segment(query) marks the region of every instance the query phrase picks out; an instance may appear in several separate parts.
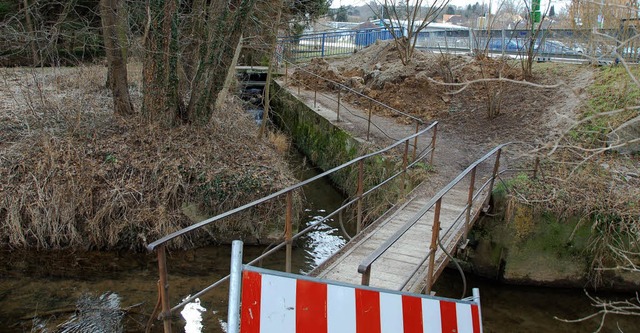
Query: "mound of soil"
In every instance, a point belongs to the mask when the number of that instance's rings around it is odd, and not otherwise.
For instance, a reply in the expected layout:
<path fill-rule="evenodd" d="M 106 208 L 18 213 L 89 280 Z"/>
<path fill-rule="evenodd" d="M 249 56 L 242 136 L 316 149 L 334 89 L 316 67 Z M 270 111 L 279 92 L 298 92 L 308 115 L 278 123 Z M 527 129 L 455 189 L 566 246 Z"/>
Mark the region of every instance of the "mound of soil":
<path fill-rule="evenodd" d="M 339 86 L 319 80 L 318 76 L 330 77 L 333 81 L 346 85 L 354 91 L 373 98 L 395 109 L 427 121 L 436 120 L 450 124 L 449 129 L 462 139 L 472 138 L 480 144 L 493 142 L 497 136 L 502 142 L 522 139 L 523 129 L 528 127 L 527 140 L 541 141 L 546 133 L 535 128 L 548 125 L 549 111 L 559 100 L 580 99 L 574 91 L 575 86 L 589 84 L 578 76 L 583 71 L 570 68 L 550 76 L 548 72 L 539 72 L 527 82 L 523 80 L 519 62 L 503 58 L 472 57 L 465 55 L 446 55 L 416 50 L 413 60 L 406 66 L 401 62 L 395 44 L 391 41 L 379 41 L 347 58 L 331 60 L 316 59 L 296 70 L 293 84 L 301 84 L 308 89 L 329 90 L 336 91 Z M 387 109 L 373 105 L 373 111 L 379 115 L 396 117 L 398 122 L 409 123 L 409 119 L 401 117 Z M 369 101 L 354 93 L 347 94 L 346 99 L 355 105 L 370 107 Z M 568 106 L 571 112 L 570 119 L 575 117 L 577 103 Z"/>
<path fill-rule="evenodd" d="M 104 249 L 121 248 L 139 249 L 156 239 L 206 218 L 259 198 L 294 183 L 294 178 L 273 145 L 256 138 L 257 129 L 252 119 L 232 100 L 227 104 L 226 111 L 216 115 L 210 125 L 202 127 L 182 126 L 172 128 L 162 128 L 135 118 L 116 118 L 111 111 L 111 100 L 104 86 L 104 71 L 93 69 L 83 75 L 77 74 L 88 69 L 79 69 L 5 70 L 2 74 L 8 84 L 1 92 L 0 159 L 0 244 L 7 247 L 70 248 Z M 273 209 L 280 209 L 285 203 L 274 201 L 244 215 L 215 224 L 211 229 L 173 242 L 172 247 L 183 247 L 198 243 L 209 243 L 239 237 L 252 241 L 278 236 L 283 227 L 265 224 L 266 219 L 255 217 Z M 139 93 L 133 98 L 139 103 Z"/>

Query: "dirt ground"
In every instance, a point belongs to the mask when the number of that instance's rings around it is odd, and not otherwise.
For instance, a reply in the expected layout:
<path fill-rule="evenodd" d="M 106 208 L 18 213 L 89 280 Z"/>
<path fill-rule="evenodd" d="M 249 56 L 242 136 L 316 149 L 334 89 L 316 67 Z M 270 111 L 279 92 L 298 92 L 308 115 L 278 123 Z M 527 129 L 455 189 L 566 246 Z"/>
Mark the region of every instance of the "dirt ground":
<path fill-rule="evenodd" d="M 476 58 L 464 55 L 443 55 L 418 51 L 412 63 L 406 66 L 402 64 L 391 41 L 381 42 L 359 51 L 351 57 L 331 60 L 315 59 L 295 71 L 292 76 L 294 85 L 302 85 L 304 89 L 336 93 L 338 85 L 324 81 L 310 73 L 316 74 L 345 85 L 362 94 L 376 99 L 393 108 L 424 120 L 426 124 L 437 119 L 439 123 L 436 168 L 447 174 L 444 178 L 448 180 L 490 149 L 502 143 L 517 142 L 508 149 L 514 158 L 529 154 L 535 149 L 551 142 L 570 127 L 578 117 L 580 110 L 587 98 L 585 89 L 593 82 L 594 68 L 582 65 L 554 64 L 535 64 L 535 76 L 526 83 L 523 79 L 519 62 L 509 59 Z M 412 125 L 410 119 L 374 106 L 374 115 L 395 119 L 398 126 L 395 137 L 402 137 Z M 370 106 L 369 102 L 353 93 L 348 93 L 345 99 L 349 105 L 366 111 Z M 496 114 L 489 118 L 490 98 L 494 101 L 492 105 Z M 387 125 L 388 131 L 393 132 L 392 126 Z"/>

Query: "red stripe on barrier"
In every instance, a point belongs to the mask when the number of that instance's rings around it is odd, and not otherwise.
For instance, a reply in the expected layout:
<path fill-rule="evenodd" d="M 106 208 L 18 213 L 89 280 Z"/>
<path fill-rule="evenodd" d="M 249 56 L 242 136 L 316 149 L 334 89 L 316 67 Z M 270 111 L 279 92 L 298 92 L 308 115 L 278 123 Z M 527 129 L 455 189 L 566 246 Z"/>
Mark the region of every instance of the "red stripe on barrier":
<path fill-rule="evenodd" d="M 456 307 L 456 303 L 447 301 L 440 301 L 441 316 L 442 332 L 445 333 L 457 333 L 457 320 Z"/>
<path fill-rule="evenodd" d="M 315 333 L 327 333 L 327 286 L 326 284 L 302 280 L 297 280 L 296 287 L 296 332 Z"/>
<path fill-rule="evenodd" d="M 480 318 L 478 306 L 479 305 L 473 304 L 471 306 L 472 318 L 473 333 L 481 333 L 480 322 Z"/>
<path fill-rule="evenodd" d="M 423 333 L 422 314 L 422 302 L 420 298 L 416 297 L 403 295 L 402 298 L 403 323 L 404 325 L 404 333 Z"/>
<path fill-rule="evenodd" d="M 360 289 L 355 289 L 356 315 L 356 333 L 381 333 L 380 307 L 379 292 Z"/>
<path fill-rule="evenodd" d="M 258 273 L 244 270 L 243 273 L 241 304 L 242 304 L 241 311 L 241 322 L 240 331 L 243 333 L 260 333 L 260 317 L 261 295 L 261 275 Z"/>

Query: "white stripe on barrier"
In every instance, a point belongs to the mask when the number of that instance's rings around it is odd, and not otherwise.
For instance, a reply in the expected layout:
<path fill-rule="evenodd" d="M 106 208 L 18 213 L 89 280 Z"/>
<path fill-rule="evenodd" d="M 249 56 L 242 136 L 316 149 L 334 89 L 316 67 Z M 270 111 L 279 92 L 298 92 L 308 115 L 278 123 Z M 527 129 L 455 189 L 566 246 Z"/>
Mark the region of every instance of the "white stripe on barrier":
<path fill-rule="evenodd" d="M 262 274 L 262 283 L 260 320 L 261 332 L 295 332 L 296 283 L 295 279 L 276 276 L 272 275 Z"/>
<path fill-rule="evenodd" d="M 473 327 L 471 307 L 469 304 L 456 303 L 457 323 L 458 333 L 473 333 Z"/>
<path fill-rule="evenodd" d="M 423 332 L 428 333 L 442 333 L 441 314 L 440 307 L 440 303 L 438 300 L 430 299 L 422 299 Z"/>
<path fill-rule="evenodd" d="M 328 333 L 356 333 L 356 328 L 355 289 L 343 286 L 332 285 L 330 283 L 327 287 L 327 309 Z"/>
<path fill-rule="evenodd" d="M 380 293 L 380 310 L 381 332 L 384 333 L 394 333 L 403 332 L 403 315 L 402 298 L 400 294 Z"/>

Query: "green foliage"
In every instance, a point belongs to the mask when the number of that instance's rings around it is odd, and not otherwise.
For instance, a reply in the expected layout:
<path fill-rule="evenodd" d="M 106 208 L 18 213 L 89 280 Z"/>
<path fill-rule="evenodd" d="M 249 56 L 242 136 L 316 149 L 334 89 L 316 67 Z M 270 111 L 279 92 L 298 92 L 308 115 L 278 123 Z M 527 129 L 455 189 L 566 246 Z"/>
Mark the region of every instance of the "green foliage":
<path fill-rule="evenodd" d="M 117 157 L 113 154 L 107 154 L 105 158 L 105 162 L 113 164 L 118 162 L 118 161 Z"/>
<path fill-rule="evenodd" d="M 633 106 L 640 105 L 640 89 L 632 80 L 629 76 L 625 68 L 621 66 L 607 67 L 600 69 L 594 84 L 589 87 L 588 92 L 590 96 L 582 115 L 585 118 L 607 112 Z M 614 116 L 602 117 L 596 117 L 586 122 L 581 126 L 574 129 L 569 133 L 569 137 L 575 140 L 583 142 L 587 144 L 598 144 L 602 141 L 612 128 L 616 127 L 638 114 L 638 110 L 627 110 Z M 632 71 L 636 77 L 640 72 L 637 68 L 633 68 Z"/>
<path fill-rule="evenodd" d="M 338 22 L 347 22 L 348 20 L 348 14 L 347 9 L 345 6 L 341 6 L 336 11 L 334 20 Z"/>
<path fill-rule="evenodd" d="M 526 173 L 520 173 L 514 177 L 503 181 L 497 182 L 495 186 L 493 191 L 493 195 L 502 198 L 506 196 L 510 188 L 514 188 L 526 190 L 524 189 L 528 188 L 531 184 L 531 180 Z"/>
<path fill-rule="evenodd" d="M 302 21 L 309 23 L 326 14 L 327 14 L 331 5 L 331 0 L 301 0 L 293 2 L 290 8 L 291 13 L 297 20 Z"/>
<path fill-rule="evenodd" d="M 8 1 L 4 0 L 0 2 L 0 20 L 4 20 L 5 18 L 11 14 L 14 14 L 17 9 L 16 3 L 12 1 Z"/>

